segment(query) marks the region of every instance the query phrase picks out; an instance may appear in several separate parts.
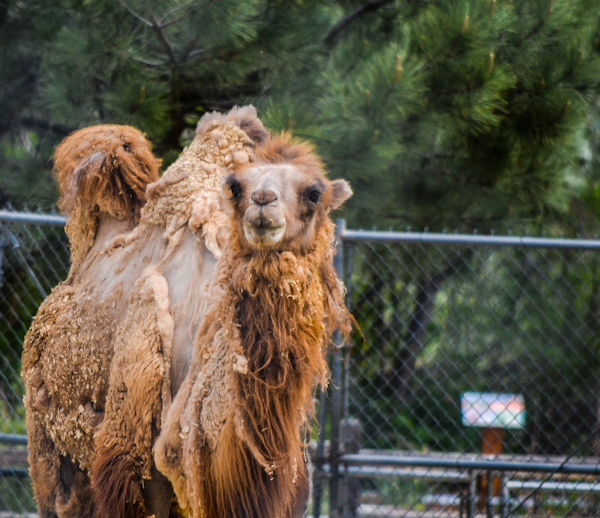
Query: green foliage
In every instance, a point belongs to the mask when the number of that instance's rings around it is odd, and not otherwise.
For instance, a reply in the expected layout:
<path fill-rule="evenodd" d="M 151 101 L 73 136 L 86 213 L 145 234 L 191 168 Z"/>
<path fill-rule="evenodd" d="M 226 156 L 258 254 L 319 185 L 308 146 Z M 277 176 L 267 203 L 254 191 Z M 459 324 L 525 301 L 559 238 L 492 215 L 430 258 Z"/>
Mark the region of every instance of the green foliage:
<path fill-rule="evenodd" d="M 322 152 L 334 173 L 348 177 L 361 195 L 350 201 L 350 222 L 353 226 L 400 222 L 418 228 L 486 231 L 545 224 L 550 218 L 567 214 L 572 199 L 582 194 L 582 170 L 576 171 L 574 160 L 581 142 L 580 136 L 588 101 L 596 96 L 599 79 L 595 46 L 599 13 L 590 2 L 559 2 L 551 13 L 546 2 L 509 2 L 433 1 L 414 9 L 399 7 L 385 17 L 372 15 L 361 27 L 343 37 L 329 59 L 327 91 L 317 109 L 303 108 L 319 119 L 310 123 L 322 130 L 318 136 Z M 335 62 L 338 55 L 346 62 L 344 67 Z"/>
<path fill-rule="evenodd" d="M 179 1 L 138 3 L 104 0 L 92 3 L 68 0 L 61 0 L 51 4 L 34 2 L 27 6 L 15 1 L 5 2 L 0 10 L 0 23 L 3 45 L 0 51 L 0 67 L 3 77 L 3 87 L 0 96 L 0 142 L 5 156 L 26 154 L 19 163 L 3 161 L 0 167 L 1 203 L 22 202 L 29 183 L 40 185 L 27 195 L 30 202 L 42 204 L 47 210 L 56 193 L 47 164 L 55 145 L 73 129 L 99 123 L 116 123 L 133 125 L 145 132 L 155 144 L 155 150 L 167 165 L 179 154 L 200 116 L 209 110 L 225 110 L 235 105 L 261 100 L 277 78 L 290 79 L 303 72 L 313 55 L 308 50 L 330 24 L 329 8 L 322 2 L 242 2 L 238 0 L 183 2 Z M 12 180 L 31 168 L 38 168 L 40 181 Z M 22 142 L 33 130 L 45 147 L 32 149 Z M 300 20 L 301 31 L 294 30 Z"/>
<path fill-rule="evenodd" d="M 24 131 L 16 135 L 9 135 L 0 141 L 0 152 L 3 156 L 3 174 L 0 180 L 0 193 L 5 192 L 11 194 L 7 199 L 18 206 L 25 206 L 29 204 L 39 205 L 47 210 L 54 207 L 58 196 L 56 183 L 51 175 L 50 168 L 47 157 L 52 154 L 55 141 L 44 134 L 31 131 Z M 0 202 L 5 201 L 0 198 Z"/>
<path fill-rule="evenodd" d="M 43 172 L 30 198 L 46 206 L 55 194 L 47 163 L 52 147 L 72 129 L 101 122 L 132 124 L 147 133 L 167 166 L 189 140 L 191 130 L 204 112 L 250 102 L 257 104 L 262 118 L 272 130 L 289 130 L 314 142 L 333 175 L 349 178 L 358 194 L 348 203 L 346 214 L 352 226 L 390 225 L 401 227 L 490 231 L 529 229 L 536 231 L 558 225 L 568 233 L 580 230 L 574 222 L 573 203 L 585 196 L 591 171 L 579 158 L 590 140 L 590 105 L 597 97 L 600 74 L 598 48 L 600 12 L 592 0 L 458 0 L 394 3 L 348 18 L 362 4 L 352 1 L 332 4 L 323 0 L 278 2 L 228 0 L 213 2 L 206 0 L 133 3 L 111 0 L 89 2 L 62 0 L 53 4 L 5 2 L 0 22 L 7 30 L 0 56 L 0 67 L 6 80 L 0 99 L 0 110 L 7 125 L 0 130 L 5 155 L 30 153 L 19 160 L 0 164 L 1 186 L 5 201 L 22 201 L 25 182 L 9 180 L 36 168 Z M 45 145 L 34 150 L 24 147 L 22 133 L 36 132 Z M 593 218 L 584 202 L 578 207 Z"/>
<path fill-rule="evenodd" d="M 505 453 L 565 455 L 584 442 L 580 455 L 591 453 L 593 444 L 586 440 L 596 425 L 598 404 L 597 386 L 600 375 L 600 331 L 598 313 L 600 267 L 596 252 L 478 248 L 457 250 L 442 246 L 356 246 L 351 284 L 351 308 L 366 338 L 356 337 L 351 353 L 352 377 L 356 386 L 352 393 L 350 412 L 363 423 L 365 447 L 454 452 L 480 452 L 480 432 L 476 429 L 466 428 L 461 424 L 460 395 L 467 391 L 523 394 L 526 403 L 527 417 L 525 430 L 506 430 Z M 414 359 L 414 373 L 406 375 L 405 363 Z M 419 319 L 422 332 L 412 324 Z M 430 302 L 430 310 L 419 311 Z M 403 391 L 403 382 L 411 388 Z"/>
<path fill-rule="evenodd" d="M 9 516 L 14 516 L 25 515 L 36 512 L 36 506 L 33 497 L 33 489 L 31 484 L 31 480 L 27 477 L 0 477 L 0 511 L 7 511 L 11 512 Z"/>

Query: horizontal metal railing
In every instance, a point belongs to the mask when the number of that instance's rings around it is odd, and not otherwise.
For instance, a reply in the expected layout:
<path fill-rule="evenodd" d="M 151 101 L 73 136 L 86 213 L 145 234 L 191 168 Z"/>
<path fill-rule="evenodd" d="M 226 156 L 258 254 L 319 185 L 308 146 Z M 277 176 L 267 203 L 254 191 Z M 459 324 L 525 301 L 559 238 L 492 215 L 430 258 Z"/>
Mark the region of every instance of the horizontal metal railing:
<path fill-rule="evenodd" d="M 510 246 L 518 246 L 534 248 L 594 249 L 600 251 L 600 240 L 578 239 L 564 239 L 500 236 L 454 234 L 438 233 L 392 232 L 387 232 L 343 229 L 338 236 L 344 242 L 356 242 L 360 241 L 383 242 L 423 243 L 448 245 L 471 246 L 475 245 L 503 247 Z"/>
<path fill-rule="evenodd" d="M 554 463 L 511 461 L 486 459 L 442 458 L 388 455 L 350 454 L 345 454 L 340 457 L 339 462 L 347 466 L 359 466 L 363 465 L 378 466 L 403 466 L 490 471 L 512 471 L 582 475 L 600 476 L 600 464 L 594 464 Z"/>
<path fill-rule="evenodd" d="M 509 489 L 521 490 L 528 489 L 526 490 L 547 491 L 554 491 L 571 492 L 575 491 L 582 492 L 588 492 L 592 491 L 596 492 L 600 492 L 600 483 L 580 482 L 557 482 L 517 481 L 511 480 L 506 483 L 506 487 Z"/>
<path fill-rule="evenodd" d="M 358 478 L 384 476 L 426 480 L 451 481 L 456 484 L 464 484 L 465 491 L 460 498 L 460 510 L 465 503 L 467 518 L 473 518 L 476 513 L 476 502 L 481 496 L 477 494 L 476 479 L 479 474 L 484 474 L 488 481 L 501 473 L 501 495 L 499 499 L 493 496 L 492 484 L 488 483 L 483 502 L 486 509 L 486 515 L 491 518 L 494 514 L 493 507 L 498 504 L 501 518 L 510 517 L 530 496 L 539 491 L 552 492 L 581 493 L 600 492 L 600 482 L 586 480 L 578 481 L 553 481 L 549 479 L 555 475 L 577 475 L 587 477 L 600 475 L 600 464 L 568 463 L 568 457 L 562 462 L 531 462 L 515 460 L 502 460 L 479 458 L 439 458 L 377 454 L 359 454 L 344 454 L 339 457 L 340 475 L 352 478 Z M 539 480 L 509 480 L 508 472 L 515 473 L 534 473 L 542 475 Z M 529 490 L 532 494 L 520 499 L 512 499 L 510 491 Z"/>
<path fill-rule="evenodd" d="M 0 434 L 0 444 L 21 445 L 27 445 L 28 440 L 26 435 L 10 434 Z M 0 477 L 11 477 L 24 478 L 29 476 L 28 469 L 24 468 L 10 467 L 0 467 Z"/>
<path fill-rule="evenodd" d="M 26 435 L 12 434 L 0 434 L 0 443 L 9 444 L 16 444 L 27 445 L 28 439 Z"/>
<path fill-rule="evenodd" d="M 384 242 L 418 242 L 434 244 L 459 245 L 508 246 L 519 246 L 537 248 L 600 249 L 600 240 L 594 239 L 565 239 L 506 236 L 454 234 L 446 233 L 430 233 L 353 230 L 347 230 L 344 225 L 339 234 L 340 239 L 345 242 L 367 241 Z M 62 226 L 66 224 L 66 217 L 58 214 L 50 214 L 15 212 L 7 210 L 0 210 L 0 221 L 4 221 Z"/>
<path fill-rule="evenodd" d="M 66 217 L 61 215 L 55 214 L 28 213 L 26 212 L 15 212 L 7 210 L 0 210 L 0 222 L 3 221 L 23 223 L 40 224 L 49 225 L 64 226 L 66 222 Z"/>

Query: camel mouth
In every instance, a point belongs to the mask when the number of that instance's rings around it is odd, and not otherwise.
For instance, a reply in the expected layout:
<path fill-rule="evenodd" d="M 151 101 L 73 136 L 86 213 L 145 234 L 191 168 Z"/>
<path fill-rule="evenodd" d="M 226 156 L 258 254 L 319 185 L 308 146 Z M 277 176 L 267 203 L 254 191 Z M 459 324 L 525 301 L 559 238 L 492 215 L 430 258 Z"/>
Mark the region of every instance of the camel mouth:
<path fill-rule="evenodd" d="M 285 233 L 285 229 L 286 225 L 284 221 L 281 225 L 264 227 L 263 226 L 257 227 L 246 221 L 244 225 L 244 233 L 247 241 L 258 248 L 274 246 L 281 241 Z"/>

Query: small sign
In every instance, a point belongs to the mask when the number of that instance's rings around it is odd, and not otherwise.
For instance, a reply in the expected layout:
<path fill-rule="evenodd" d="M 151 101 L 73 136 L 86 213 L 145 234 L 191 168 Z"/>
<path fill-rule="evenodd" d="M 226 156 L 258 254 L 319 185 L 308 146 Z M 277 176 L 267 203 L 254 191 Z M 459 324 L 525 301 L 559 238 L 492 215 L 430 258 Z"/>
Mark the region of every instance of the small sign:
<path fill-rule="evenodd" d="M 523 395 L 490 393 L 464 392 L 461 397 L 462 423 L 466 426 L 493 428 L 522 428 L 525 423 L 525 408 Z"/>

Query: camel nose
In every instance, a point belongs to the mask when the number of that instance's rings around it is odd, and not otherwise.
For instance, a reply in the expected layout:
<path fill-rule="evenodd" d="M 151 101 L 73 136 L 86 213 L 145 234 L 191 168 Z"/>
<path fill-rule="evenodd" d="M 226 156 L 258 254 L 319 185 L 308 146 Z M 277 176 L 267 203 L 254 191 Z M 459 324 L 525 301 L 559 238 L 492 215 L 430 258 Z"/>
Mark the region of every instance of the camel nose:
<path fill-rule="evenodd" d="M 255 204 L 260 206 L 275 205 L 278 199 L 278 195 L 274 190 L 265 188 L 254 191 L 251 196 L 251 201 Z"/>

